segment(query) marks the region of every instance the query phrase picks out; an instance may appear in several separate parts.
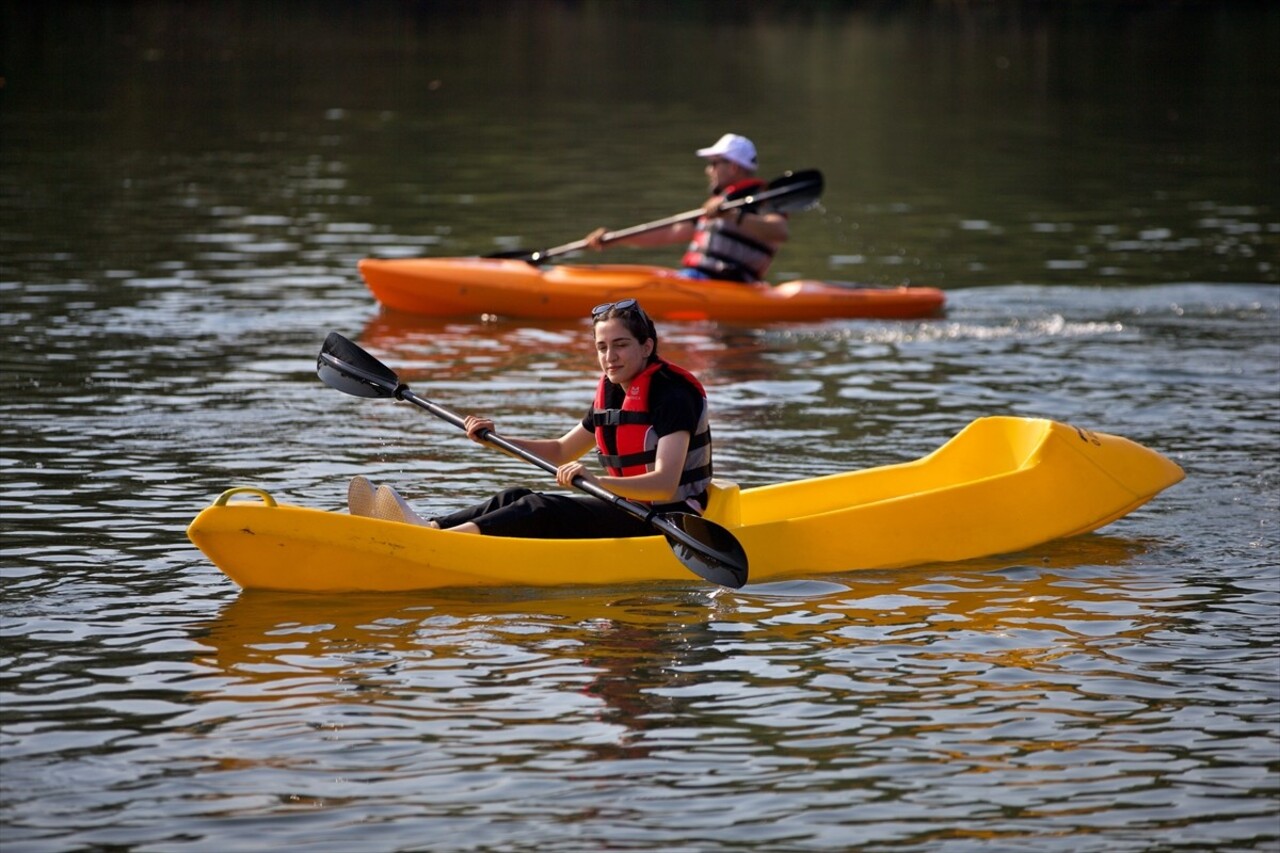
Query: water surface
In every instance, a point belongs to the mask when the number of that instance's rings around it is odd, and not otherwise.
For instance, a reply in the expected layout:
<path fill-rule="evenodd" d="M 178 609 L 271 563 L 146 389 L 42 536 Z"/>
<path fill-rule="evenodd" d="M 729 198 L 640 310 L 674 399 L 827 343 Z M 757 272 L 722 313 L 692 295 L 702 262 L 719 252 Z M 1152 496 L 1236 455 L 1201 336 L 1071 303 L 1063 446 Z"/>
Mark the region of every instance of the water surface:
<path fill-rule="evenodd" d="M 0 522 L 0 841 L 6 851 L 119 850 L 846 850 L 1274 850 L 1280 843 L 1280 546 L 1280 299 L 1274 198 L 1277 72 L 1268 60 L 1278 16 L 1267 4 L 885 9 L 841 4 L 753 4 L 728 17 L 719 4 L 155 4 L 4 4 L 0 106 L 0 314 L 4 321 Z M 547 487 L 536 469 L 469 444 L 453 428 L 410 407 L 344 397 L 316 381 L 314 355 L 330 329 L 354 337 L 426 395 L 458 410 L 491 412 L 512 435 L 555 434 L 580 415 L 595 380 L 585 321 L 532 325 L 508 319 L 428 321 L 379 312 L 354 271 L 359 257 L 466 253 L 563 243 L 599 224 L 626 226 L 696 205 L 702 182 L 692 150 L 731 128 L 758 138 L 769 174 L 814 165 L 828 176 L 823 208 L 797 216 L 777 274 L 945 287 L 947 314 L 924 322 L 840 321 L 755 328 L 695 322 L 663 328 L 663 352 L 705 379 L 714 408 L 718 473 L 748 486 L 917 458 L 986 414 L 1049 417 L 1134 439 L 1178 461 L 1188 479 L 1100 533 L 996 558 L 888 572 L 849 571 L 720 593 L 700 583 L 473 591 L 342 598 L 241 593 L 184 539 L 185 524 L 227 486 L 253 484 L 289 501 L 337 509 L 355 472 L 393 483 L 430 511 L 516 484 Z M 617 256 L 670 263 L 669 251 Z"/>

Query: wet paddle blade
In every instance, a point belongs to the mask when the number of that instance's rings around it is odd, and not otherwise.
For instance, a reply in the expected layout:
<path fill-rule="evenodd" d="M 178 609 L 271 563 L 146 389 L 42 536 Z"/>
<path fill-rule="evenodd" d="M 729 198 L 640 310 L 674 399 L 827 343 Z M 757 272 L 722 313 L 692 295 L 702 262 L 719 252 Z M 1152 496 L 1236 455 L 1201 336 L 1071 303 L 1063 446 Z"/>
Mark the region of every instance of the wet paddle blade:
<path fill-rule="evenodd" d="M 759 194 L 766 209 L 779 212 L 798 212 L 813 206 L 821 197 L 824 187 L 824 179 L 820 170 L 803 170 L 798 172 L 789 172 L 770 183 L 767 189 Z"/>
<path fill-rule="evenodd" d="M 654 525 L 664 533 L 673 552 L 685 567 L 700 577 L 713 583 L 736 589 L 746 584 L 748 577 L 748 558 L 740 543 L 728 530 L 713 522 L 689 513 L 672 513 L 654 519 Z"/>
<path fill-rule="evenodd" d="M 320 379 L 335 389 L 354 396 L 370 398 L 394 398 L 400 385 L 397 375 L 354 343 L 336 332 L 331 332 L 327 337 L 317 359 L 317 373 Z"/>

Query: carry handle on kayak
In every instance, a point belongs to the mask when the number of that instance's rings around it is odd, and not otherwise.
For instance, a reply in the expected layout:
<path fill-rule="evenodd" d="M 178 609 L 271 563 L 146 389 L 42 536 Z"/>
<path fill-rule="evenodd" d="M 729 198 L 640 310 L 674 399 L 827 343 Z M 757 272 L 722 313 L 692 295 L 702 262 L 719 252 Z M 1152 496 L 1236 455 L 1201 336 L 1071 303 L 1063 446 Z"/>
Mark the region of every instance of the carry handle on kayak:
<path fill-rule="evenodd" d="M 815 204 L 824 189 L 824 178 L 819 170 L 803 170 L 799 172 L 789 171 L 773 181 L 760 192 L 724 203 L 719 210 L 727 211 L 754 206 L 760 209 L 777 212 L 791 212 L 805 209 Z M 484 257 L 523 260 L 536 265 L 555 257 L 589 248 L 586 240 L 579 240 L 545 250 L 515 250 L 489 254 Z M 665 218 L 607 233 L 600 238 L 603 244 L 688 221 L 695 220 L 704 214 L 704 210 L 700 208 Z"/>
<path fill-rule="evenodd" d="M 580 476 L 574 479 L 573 485 L 587 494 L 612 504 L 649 524 L 664 535 L 676 558 L 693 573 L 713 583 L 739 589 L 749 577 L 747 555 L 738 540 L 726 528 L 691 513 L 656 513 L 650 508 L 617 495 Z M 336 389 L 355 396 L 373 398 L 392 398 L 406 401 L 464 430 L 466 421 L 455 412 L 417 395 L 388 367 L 354 343 L 336 332 L 330 332 L 317 358 L 317 373 L 325 383 Z M 492 431 L 481 432 L 481 439 L 554 475 L 558 469 L 555 465 Z"/>

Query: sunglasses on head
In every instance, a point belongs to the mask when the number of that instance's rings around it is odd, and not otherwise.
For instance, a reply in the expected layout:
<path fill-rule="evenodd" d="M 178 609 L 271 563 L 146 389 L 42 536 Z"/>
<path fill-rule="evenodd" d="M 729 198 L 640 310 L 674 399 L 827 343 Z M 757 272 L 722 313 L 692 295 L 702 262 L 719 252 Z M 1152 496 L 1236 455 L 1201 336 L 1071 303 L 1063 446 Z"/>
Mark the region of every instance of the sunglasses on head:
<path fill-rule="evenodd" d="M 644 314 L 643 309 L 641 309 L 637 300 L 633 298 L 628 298 L 614 302 L 603 303 L 592 308 L 591 313 L 592 319 L 598 319 L 613 309 L 615 309 L 620 312 L 634 309 L 642 315 Z"/>

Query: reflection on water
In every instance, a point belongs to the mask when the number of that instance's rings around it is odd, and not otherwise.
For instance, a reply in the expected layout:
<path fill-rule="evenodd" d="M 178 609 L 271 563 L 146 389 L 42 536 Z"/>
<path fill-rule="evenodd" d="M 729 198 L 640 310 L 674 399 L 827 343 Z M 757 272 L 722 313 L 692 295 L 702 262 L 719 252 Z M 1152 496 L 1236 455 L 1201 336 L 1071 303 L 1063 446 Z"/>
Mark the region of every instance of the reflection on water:
<path fill-rule="evenodd" d="M 939 575 L 936 570 L 860 574 L 851 582 L 795 581 L 752 585 L 743 591 L 674 592 L 650 585 L 640 590 L 576 590 L 549 594 L 545 589 L 443 592 L 407 604 L 387 595 L 348 596 L 342 603 L 325 597 L 257 592 L 240 594 L 198 634 L 215 653 L 199 662 L 212 663 L 228 678 L 260 683 L 267 691 L 299 695 L 300 676 L 314 676 L 317 702 L 343 701 L 349 690 L 369 691 L 384 674 L 389 692 L 405 686 L 410 669 L 427 664 L 427 679 L 443 674 L 445 660 L 469 670 L 464 660 L 508 644 L 536 649 L 541 657 L 588 669 L 606 681 L 629 682 L 632 696 L 617 707 L 627 728 L 644 714 L 637 696 L 659 685 L 644 683 L 640 674 L 695 667 L 708 650 L 747 639 L 794 651 L 801 645 L 860 644 L 871 639 L 861 633 L 873 629 L 881 639 L 904 636 L 932 624 L 995 635 L 1032 626 L 1052 626 L 1081 637 L 1118 633 L 1113 626 L 1087 627 L 1133 607 L 1119 602 L 1110 588 L 1092 589 L 1088 573 L 1072 582 L 1071 569 L 1084 563 L 1095 569 L 1128 564 L 1147 550 L 1141 542 L 1090 535 L 1071 542 L 1050 544 L 1026 566 L 1004 560 L 973 560 Z M 227 696 L 234 699 L 240 691 L 232 684 Z M 592 690 L 609 705 L 609 694 Z"/>
<path fill-rule="evenodd" d="M 532 371 L 543 377 L 562 377 L 580 388 L 592 386 L 598 374 L 589 319 L 577 321 L 540 321 L 536 328 L 505 318 L 475 321 L 427 319 L 382 308 L 370 319 L 359 336 L 359 342 L 407 378 L 415 375 L 430 381 L 495 377 L 511 372 Z M 797 333 L 775 342 L 756 329 L 705 322 L 672 324 L 660 330 L 660 352 L 665 358 L 688 368 L 712 385 L 768 379 L 780 373 L 777 361 L 795 357 Z"/>
<path fill-rule="evenodd" d="M 737 4 L 557 2 L 46 3 L 3 6 L 0 102 L 0 470 L 0 845 L 3 849 L 312 850 L 1027 850 L 1276 849 L 1276 831 L 1279 446 L 1275 168 L 1276 4 Z M 822 209 L 797 215 L 776 274 L 947 287 L 947 315 L 921 322 L 836 321 L 751 328 L 692 322 L 663 328 L 662 352 L 706 379 L 715 417 L 717 473 L 748 486 L 918 458 L 984 414 L 1044 416 L 1123 435 L 1171 456 L 1188 479 L 1099 534 L 985 561 L 755 586 L 718 594 L 696 583 L 331 598 L 241 594 L 183 538 L 184 526 L 225 487 L 251 483 L 293 502 L 335 509 L 355 472 L 397 484 L 430 512 L 515 484 L 550 487 L 541 474 L 408 407 L 344 397 L 317 382 L 314 356 L 331 329 L 357 339 L 425 395 L 460 411 L 491 412 L 512 435 L 554 435 L 581 416 L 596 379 L 586 322 L 420 321 L 378 311 L 354 268 L 364 255 L 453 255 L 566 242 L 601 224 L 619 227 L 691 208 L 704 183 L 691 152 L 724 131 L 713 104 L 733 102 L 736 127 L 761 143 L 765 172 L 814 166 L 827 176 Z M 668 264 L 670 251 L 623 256 Z"/>
<path fill-rule="evenodd" d="M 208 675 L 193 690 L 200 709 L 193 736 L 236 745 L 204 772 L 223 774 L 261 765 L 258 756 L 287 754 L 343 775 L 366 750 L 377 750 L 378 768 L 362 780 L 375 793 L 413 777 L 433 811 L 493 797 L 499 790 L 556 821 L 575 823 L 585 818 L 576 803 L 589 799 L 596 823 L 622 819 L 651 837 L 666 838 L 665 791 L 684 791 L 736 816 L 720 829 L 745 841 L 746 824 L 779 844 L 800 836 L 816 844 L 857 828 L 886 842 L 910 836 L 922 844 L 948 837 L 956 820 L 984 822 L 994 838 L 1084 832 L 1119 801 L 1127 803 L 1130 824 L 1157 831 L 1177 831 L 1232 808 L 1234 786 L 1194 756 L 1208 720 L 1228 714 L 1238 718 L 1236 734 L 1214 740 L 1213 760 L 1266 761 L 1265 705 L 1233 709 L 1231 681 L 1186 654 L 1198 616 L 1187 604 L 1209 590 L 1169 589 L 1140 541 L 1088 536 L 1018 562 L 984 561 L 948 569 L 858 575 L 857 581 L 771 584 L 718 594 L 674 590 L 511 592 L 404 601 L 376 595 L 336 602 L 276 594 L 241 594 L 200 631 Z M 346 744 L 341 753 L 299 741 L 299 721 Z M 308 796 L 327 805 L 339 788 L 317 780 Z M 1265 832 L 1246 807 L 1232 818 L 1238 829 Z M 506 830 L 491 827 L 482 835 L 491 843 L 511 842 Z M 775 785 L 787 793 L 767 801 L 752 793 Z M 763 807 L 767 825 L 748 815 Z"/>

